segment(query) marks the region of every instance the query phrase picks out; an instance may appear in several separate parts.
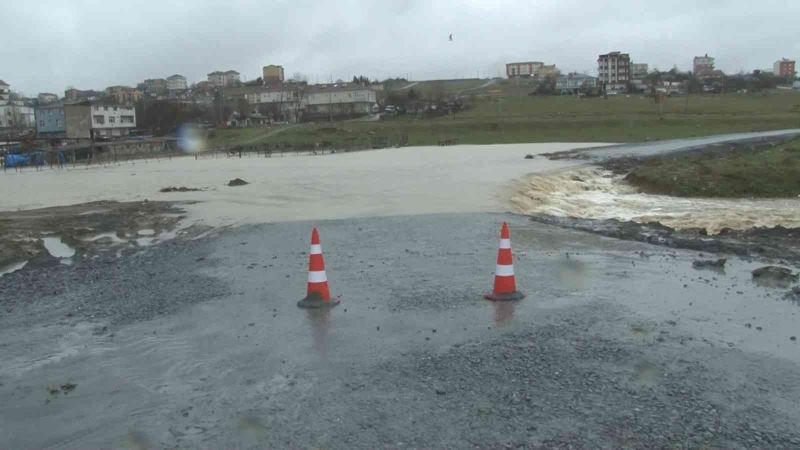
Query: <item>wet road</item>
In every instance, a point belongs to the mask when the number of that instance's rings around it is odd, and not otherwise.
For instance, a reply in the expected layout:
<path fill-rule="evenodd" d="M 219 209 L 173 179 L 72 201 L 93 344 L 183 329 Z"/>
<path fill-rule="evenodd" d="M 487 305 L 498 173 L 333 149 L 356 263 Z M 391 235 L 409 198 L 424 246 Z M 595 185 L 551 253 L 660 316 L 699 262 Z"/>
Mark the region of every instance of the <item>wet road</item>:
<path fill-rule="evenodd" d="M 658 447 L 789 448 L 800 444 L 800 346 L 795 340 L 800 305 L 782 299 L 784 290 L 757 287 L 749 273 L 760 264 L 731 258 L 724 274 L 691 269 L 696 253 L 619 241 L 532 223 L 520 216 L 487 213 L 405 216 L 243 226 L 208 238 L 151 247 L 134 257 L 102 264 L 58 294 L 39 293 L 41 297 L 0 316 L 0 448 L 151 447 L 308 447 L 349 448 L 565 446 L 654 448 Z M 342 304 L 328 313 L 311 313 L 294 307 L 305 291 L 309 230 L 319 226 L 333 296 L 341 295 Z M 499 223 L 510 221 L 518 284 L 529 296 L 518 304 L 495 304 L 481 299 L 492 281 Z M 38 277 L 73 279 L 83 263 L 41 270 Z M 27 288 L 4 277 L 0 297 L 3 305 Z M 114 306 L 91 308 L 86 299 Z M 180 307 L 150 315 L 174 303 Z"/>

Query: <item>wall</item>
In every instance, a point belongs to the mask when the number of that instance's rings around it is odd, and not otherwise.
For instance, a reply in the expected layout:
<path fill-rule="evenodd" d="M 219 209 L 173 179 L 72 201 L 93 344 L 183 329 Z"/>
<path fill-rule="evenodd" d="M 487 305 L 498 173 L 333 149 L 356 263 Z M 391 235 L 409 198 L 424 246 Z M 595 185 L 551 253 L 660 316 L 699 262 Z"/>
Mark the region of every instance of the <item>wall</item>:
<path fill-rule="evenodd" d="M 66 120 L 66 138 L 71 139 L 89 139 L 91 136 L 91 107 L 88 105 L 68 105 L 63 108 Z"/>
<path fill-rule="evenodd" d="M 35 115 L 37 134 L 44 135 L 61 134 L 65 132 L 66 128 L 66 124 L 65 111 L 63 106 L 58 107 L 48 107 L 36 108 Z"/>

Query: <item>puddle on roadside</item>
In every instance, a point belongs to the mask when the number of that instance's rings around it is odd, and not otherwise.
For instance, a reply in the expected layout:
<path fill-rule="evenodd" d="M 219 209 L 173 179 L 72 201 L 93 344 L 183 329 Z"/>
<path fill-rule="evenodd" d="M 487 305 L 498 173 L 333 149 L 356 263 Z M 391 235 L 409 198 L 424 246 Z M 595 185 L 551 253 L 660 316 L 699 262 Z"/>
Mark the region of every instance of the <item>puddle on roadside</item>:
<path fill-rule="evenodd" d="M 0 267 L 0 277 L 4 276 L 4 275 L 12 273 L 22 269 L 27 265 L 28 261 L 17 262 Z"/>
<path fill-rule="evenodd" d="M 64 243 L 63 242 L 60 237 L 43 237 L 42 240 L 45 248 L 50 254 L 52 256 L 56 258 L 70 258 L 76 254 L 75 249 Z"/>

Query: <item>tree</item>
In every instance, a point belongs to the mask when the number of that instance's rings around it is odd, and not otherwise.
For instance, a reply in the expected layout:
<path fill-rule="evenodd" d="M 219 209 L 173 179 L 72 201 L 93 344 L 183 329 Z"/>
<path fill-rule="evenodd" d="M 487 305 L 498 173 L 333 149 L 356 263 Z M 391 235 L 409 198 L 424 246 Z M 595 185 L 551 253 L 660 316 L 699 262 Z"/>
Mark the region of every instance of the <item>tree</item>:
<path fill-rule="evenodd" d="M 308 77 L 304 74 L 299 72 L 295 72 L 289 80 L 290 82 L 297 83 L 307 83 L 308 81 Z"/>

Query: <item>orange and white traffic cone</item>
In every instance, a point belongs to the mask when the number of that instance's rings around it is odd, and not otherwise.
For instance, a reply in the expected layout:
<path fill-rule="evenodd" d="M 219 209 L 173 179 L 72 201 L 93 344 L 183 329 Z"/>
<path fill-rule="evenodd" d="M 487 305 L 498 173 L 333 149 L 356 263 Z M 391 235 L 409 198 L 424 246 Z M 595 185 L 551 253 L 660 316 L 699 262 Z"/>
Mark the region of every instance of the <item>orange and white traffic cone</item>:
<path fill-rule="evenodd" d="M 322 308 L 335 306 L 340 302 L 331 300 L 320 241 L 317 229 L 313 227 L 311 238 L 311 245 L 309 255 L 309 266 L 307 288 L 307 296 L 298 302 L 298 307 L 305 308 Z"/>
<path fill-rule="evenodd" d="M 483 295 L 486 299 L 494 301 L 500 301 L 519 300 L 524 298 L 524 294 L 516 290 L 516 284 L 513 263 L 513 259 L 508 225 L 504 222 L 501 229 L 501 235 L 496 266 L 494 288 L 492 293 Z"/>

